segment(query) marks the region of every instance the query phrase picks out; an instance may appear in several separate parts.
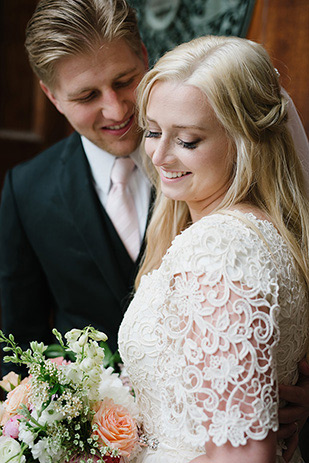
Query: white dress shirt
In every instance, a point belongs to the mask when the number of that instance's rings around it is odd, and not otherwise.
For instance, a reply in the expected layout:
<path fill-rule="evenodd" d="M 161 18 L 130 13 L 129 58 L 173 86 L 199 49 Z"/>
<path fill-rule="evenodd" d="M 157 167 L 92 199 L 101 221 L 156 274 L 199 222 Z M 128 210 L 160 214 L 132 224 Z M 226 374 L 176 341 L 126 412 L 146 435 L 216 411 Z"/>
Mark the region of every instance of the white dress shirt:
<path fill-rule="evenodd" d="M 98 195 L 100 201 L 105 209 L 107 197 L 111 187 L 111 181 L 110 176 L 116 157 L 98 147 L 83 136 L 81 136 L 83 147 L 91 169 L 94 187 Z M 141 241 L 145 232 L 149 207 L 151 185 L 144 169 L 140 153 L 140 148 L 137 148 L 134 152 L 130 154 L 130 158 L 134 161 L 136 168 L 133 172 L 128 183 L 129 190 L 133 196 L 138 217 L 140 236 Z"/>

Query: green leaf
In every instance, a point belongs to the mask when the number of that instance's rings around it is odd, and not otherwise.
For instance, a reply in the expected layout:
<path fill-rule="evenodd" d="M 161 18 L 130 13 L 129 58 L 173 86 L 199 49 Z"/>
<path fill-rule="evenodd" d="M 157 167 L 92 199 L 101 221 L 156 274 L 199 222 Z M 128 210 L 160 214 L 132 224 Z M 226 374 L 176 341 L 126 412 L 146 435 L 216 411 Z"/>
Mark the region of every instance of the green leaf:
<path fill-rule="evenodd" d="M 14 356 L 4 356 L 3 361 L 6 363 L 12 362 L 13 363 L 20 363 L 18 359 Z"/>
<path fill-rule="evenodd" d="M 5 346 L 3 349 L 4 352 L 8 352 L 12 350 L 12 348 L 8 346 Z"/>
<path fill-rule="evenodd" d="M 52 332 L 58 341 L 60 345 L 64 348 L 65 348 L 65 347 L 61 333 L 55 328 L 52 331 Z"/>
<path fill-rule="evenodd" d="M 52 389 L 49 390 L 49 392 L 50 396 L 51 396 L 57 393 L 59 390 L 60 385 L 59 384 L 55 384 Z"/>
<path fill-rule="evenodd" d="M 65 349 L 60 345 L 58 344 L 52 344 L 48 346 L 44 353 L 47 358 L 65 357 L 66 353 Z"/>
<path fill-rule="evenodd" d="M 118 349 L 113 355 L 112 360 L 113 362 L 118 364 L 123 362 L 122 361 L 122 360 L 118 351 Z"/>
<path fill-rule="evenodd" d="M 119 369 L 118 368 L 118 364 L 122 362 L 118 350 L 114 353 L 112 353 L 112 352 L 106 341 L 104 342 L 100 342 L 100 346 L 104 349 L 105 356 L 103 360 L 103 364 L 104 368 L 111 367 L 115 370 Z"/>

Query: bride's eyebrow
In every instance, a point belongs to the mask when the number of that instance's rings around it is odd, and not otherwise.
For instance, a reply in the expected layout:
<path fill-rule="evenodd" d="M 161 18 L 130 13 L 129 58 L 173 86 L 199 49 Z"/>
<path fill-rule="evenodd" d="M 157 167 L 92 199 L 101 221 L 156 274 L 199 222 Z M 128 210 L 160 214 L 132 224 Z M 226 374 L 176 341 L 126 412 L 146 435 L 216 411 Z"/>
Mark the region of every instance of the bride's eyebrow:
<path fill-rule="evenodd" d="M 193 129 L 201 131 L 205 131 L 206 127 L 202 127 L 196 124 L 182 125 L 176 124 L 172 124 L 172 127 L 178 129 Z M 149 123 L 153 123 L 158 125 L 157 121 L 156 121 L 150 117 L 146 116 L 146 121 Z"/>
<path fill-rule="evenodd" d="M 201 131 L 205 130 L 205 127 L 202 127 L 194 124 L 188 125 L 183 125 L 173 124 L 172 126 L 173 128 L 182 129 L 197 129 Z"/>

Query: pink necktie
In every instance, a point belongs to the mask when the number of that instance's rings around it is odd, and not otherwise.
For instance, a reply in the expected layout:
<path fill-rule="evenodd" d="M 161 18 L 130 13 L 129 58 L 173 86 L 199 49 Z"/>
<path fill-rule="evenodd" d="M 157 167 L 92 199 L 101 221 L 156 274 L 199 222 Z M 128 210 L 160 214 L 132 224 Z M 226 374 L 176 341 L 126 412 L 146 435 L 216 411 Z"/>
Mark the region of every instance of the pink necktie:
<path fill-rule="evenodd" d="M 106 210 L 115 228 L 132 259 L 135 261 L 138 255 L 140 247 L 140 243 L 139 228 L 137 214 L 133 198 L 127 186 L 127 183 L 132 172 L 135 166 L 134 162 L 128 157 L 121 157 L 116 159 L 111 172 L 111 176 L 112 186 L 108 195 L 106 206 Z"/>

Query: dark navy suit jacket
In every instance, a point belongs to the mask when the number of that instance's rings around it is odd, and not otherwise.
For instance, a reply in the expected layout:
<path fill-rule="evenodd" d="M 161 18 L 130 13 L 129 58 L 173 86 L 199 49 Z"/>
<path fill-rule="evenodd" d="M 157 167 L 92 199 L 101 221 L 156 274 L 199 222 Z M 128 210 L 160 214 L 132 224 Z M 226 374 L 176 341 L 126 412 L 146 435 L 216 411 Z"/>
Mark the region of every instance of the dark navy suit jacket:
<path fill-rule="evenodd" d="M 2 327 L 5 333 L 13 333 L 17 341 L 24 347 L 30 340 L 41 340 L 46 343 L 55 342 L 51 335 L 51 325 L 63 333 L 73 327 L 80 328 L 90 324 L 108 335 L 110 348 L 116 349 L 118 329 L 132 293 L 138 263 L 133 263 L 100 202 L 94 189 L 89 166 L 78 134 L 74 133 L 35 158 L 14 168 L 7 174 L 2 195 L 0 214 L 0 278 L 2 317 Z"/>

